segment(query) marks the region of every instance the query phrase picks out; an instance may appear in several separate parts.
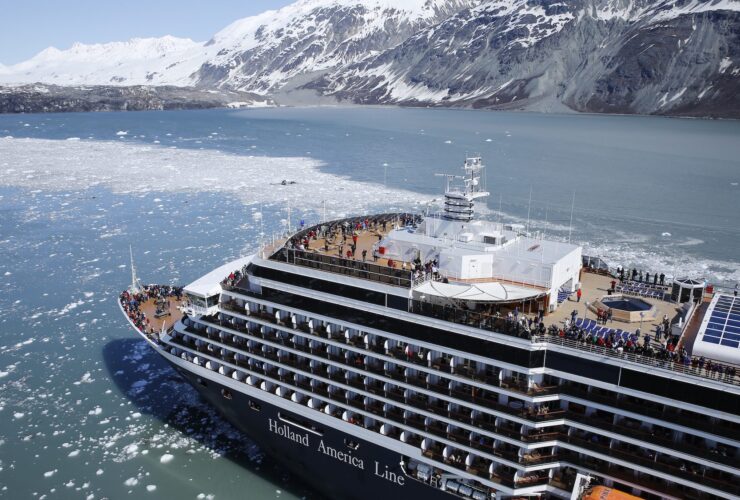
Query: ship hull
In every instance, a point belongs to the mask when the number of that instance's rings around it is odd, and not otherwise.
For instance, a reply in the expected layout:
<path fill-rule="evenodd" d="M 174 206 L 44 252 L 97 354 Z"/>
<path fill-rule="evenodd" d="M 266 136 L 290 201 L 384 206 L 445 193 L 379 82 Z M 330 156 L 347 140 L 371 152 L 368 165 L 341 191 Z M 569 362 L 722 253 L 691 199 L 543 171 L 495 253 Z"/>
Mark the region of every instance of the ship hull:
<path fill-rule="evenodd" d="M 169 363 L 193 386 L 206 401 L 214 407 L 233 425 L 256 442 L 262 450 L 322 495 L 334 499 L 358 499 L 399 498 L 432 500 L 453 498 L 450 494 L 406 475 L 401 468 L 402 455 L 345 432 L 307 419 L 305 415 L 297 415 L 264 401 L 233 390 L 210 379 L 205 381 L 198 376 L 168 359 Z M 321 431 L 321 435 L 303 430 L 309 422 Z M 259 403 L 259 410 L 250 408 L 250 401 Z M 223 390 L 229 391 L 231 399 L 223 397 Z M 301 427 L 290 425 L 290 421 L 302 423 Z M 350 448 L 347 443 L 358 444 L 356 449 Z"/>

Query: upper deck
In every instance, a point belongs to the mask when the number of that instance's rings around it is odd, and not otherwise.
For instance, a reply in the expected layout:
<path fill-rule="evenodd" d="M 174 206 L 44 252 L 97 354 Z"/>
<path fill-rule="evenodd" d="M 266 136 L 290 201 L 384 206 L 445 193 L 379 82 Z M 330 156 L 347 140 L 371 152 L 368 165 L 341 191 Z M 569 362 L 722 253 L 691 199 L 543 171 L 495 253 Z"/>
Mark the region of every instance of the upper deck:
<path fill-rule="evenodd" d="M 443 278 L 433 264 L 427 265 L 411 260 L 393 259 L 379 251 L 379 243 L 392 231 L 415 230 L 423 219 L 410 214 L 382 214 L 377 216 L 348 218 L 307 227 L 262 254 L 268 260 L 329 273 L 327 279 L 345 282 L 340 276 L 371 281 L 388 287 L 401 297 L 406 297 L 404 311 L 500 334 L 529 339 L 534 343 L 543 342 L 673 371 L 739 385 L 738 366 L 724 361 L 715 362 L 692 355 L 693 340 L 706 308 L 700 306 L 689 311 L 670 301 L 669 295 L 653 292 L 659 288 L 648 287 L 639 299 L 650 305 L 650 313 L 639 322 L 627 323 L 614 319 L 604 322 L 595 321 L 600 307 L 599 300 L 608 294 L 616 278 L 604 271 L 584 269 L 579 280 L 581 299 L 577 299 L 575 293 L 562 292 L 553 307 L 545 307 L 547 298 L 540 295 L 520 297 L 495 297 L 485 294 L 457 297 L 437 297 L 418 292 L 430 283 L 439 283 Z M 669 334 L 665 333 L 663 318 L 669 319 Z M 661 337 L 655 337 L 659 327 L 664 331 Z M 514 288 L 517 283 L 504 282 Z M 633 286 L 625 282 L 625 290 Z"/>

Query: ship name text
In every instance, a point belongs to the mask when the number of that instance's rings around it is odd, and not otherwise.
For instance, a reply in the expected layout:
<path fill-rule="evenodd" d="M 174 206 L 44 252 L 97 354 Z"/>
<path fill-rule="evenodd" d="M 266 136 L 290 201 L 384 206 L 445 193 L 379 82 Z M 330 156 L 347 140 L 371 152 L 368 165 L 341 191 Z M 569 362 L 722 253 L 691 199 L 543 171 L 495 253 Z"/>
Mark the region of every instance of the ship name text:
<path fill-rule="evenodd" d="M 294 431 L 286 424 L 280 424 L 280 423 L 269 418 L 269 427 L 270 431 L 280 436 L 307 447 L 309 446 L 309 434 L 300 434 Z"/>
<path fill-rule="evenodd" d="M 364 470 L 364 462 L 362 459 L 352 455 L 351 451 L 345 452 L 334 448 L 325 444 L 323 440 L 321 440 L 318 447 L 318 451 L 337 460 L 348 464 L 354 467 Z"/>

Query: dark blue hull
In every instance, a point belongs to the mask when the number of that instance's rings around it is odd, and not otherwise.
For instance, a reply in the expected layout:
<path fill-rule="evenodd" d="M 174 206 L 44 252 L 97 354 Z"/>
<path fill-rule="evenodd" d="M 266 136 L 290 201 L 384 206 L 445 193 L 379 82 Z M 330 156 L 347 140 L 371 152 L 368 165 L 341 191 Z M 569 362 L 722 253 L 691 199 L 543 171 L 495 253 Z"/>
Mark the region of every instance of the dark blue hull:
<path fill-rule="evenodd" d="M 223 397 L 222 392 L 225 387 L 211 380 L 206 381 L 206 386 L 199 382 L 196 375 L 176 366 L 177 370 L 201 395 L 205 400 L 216 408 L 238 429 L 248 435 L 270 456 L 321 494 L 332 499 L 358 499 L 399 498 L 432 500 L 455 498 L 448 493 L 412 478 L 404 473 L 400 465 L 402 458 L 400 454 L 333 428 L 307 420 L 305 416 L 296 415 L 262 401 L 258 401 L 236 391 L 229 391 L 230 399 Z M 320 434 L 302 430 L 312 427 L 320 431 Z M 301 423 L 301 427 L 289 425 L 286 421 Z M 254 409 L 254 402 L 258 403 L 260 409 Z"/>

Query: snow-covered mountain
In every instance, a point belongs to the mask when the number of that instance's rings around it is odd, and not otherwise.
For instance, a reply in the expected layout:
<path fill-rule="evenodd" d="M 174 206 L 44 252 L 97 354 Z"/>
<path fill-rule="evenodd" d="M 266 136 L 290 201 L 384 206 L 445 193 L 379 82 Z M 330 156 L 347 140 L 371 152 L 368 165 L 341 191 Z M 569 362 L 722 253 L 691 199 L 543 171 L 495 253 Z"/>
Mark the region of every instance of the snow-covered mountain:
<path fill-rule="evenodd" d="M 67 50 L 62 50 L 52 47 L 46 49 L 27 61 L 0 69 L 0 82 L 8 84 L 41 83 L 64 85 L 175 85 L 185 86 L 191 83 L 189 77 L 202 63 L 202 44 L 191 40 L 167 36 L 160 38 L 136 38 L 128 41 L 88 45 L 77 43 Z"/>
<path fill-rule="evenodd" d="M 491 0 L 476 8 L 464 11 L 439 24 L 420 31 L 401 44 L 378 55 L 329 73 L 306 85 L 324 94 L 359 103 L 421 105 L 458 105 L 510 109 L 524 108 L 547 111 L 571 109 L 600 112 L 680 114 L 739 116 L 740 109 L 740 0 Z"/>
<path fill-rule="evenodd" d="M 281 87 L 290 79 L 303 74 L 332 69 L 355 62 L 396 45 L 418 30 L 440 22 L 464 8 L 479 4 L 483 0 L 300 0 L 281 9 L 238 20 L 218 33 L 209 41 L 201 42 L 171 37 L 142 39 L 94 45 L 76 44 L 68 50 L 49 48 L 27 61 L 0 70 L 0 83 L 15 84 L 39 82 L 60 85 L 165 85 L 205 87 L 266 93 Z"/>
<path fill-rule="evenodd" d="M 284 8 L 236 21 L 205 42 L 169 37 L 92 45 L 77 44 L 68 50 L 47 49 L 26 62 L 0 69 L 0 84 L 46 83 L 61 86 L 95 85 L 128 87 L 137 85 L 193 87 L 200 90 L 255 93 L 280 99 L 321 97 L 357 103 L 483 107 L 487 108 L 671 114 L 740 117 L 740 0 L 300 0 Z"/>

